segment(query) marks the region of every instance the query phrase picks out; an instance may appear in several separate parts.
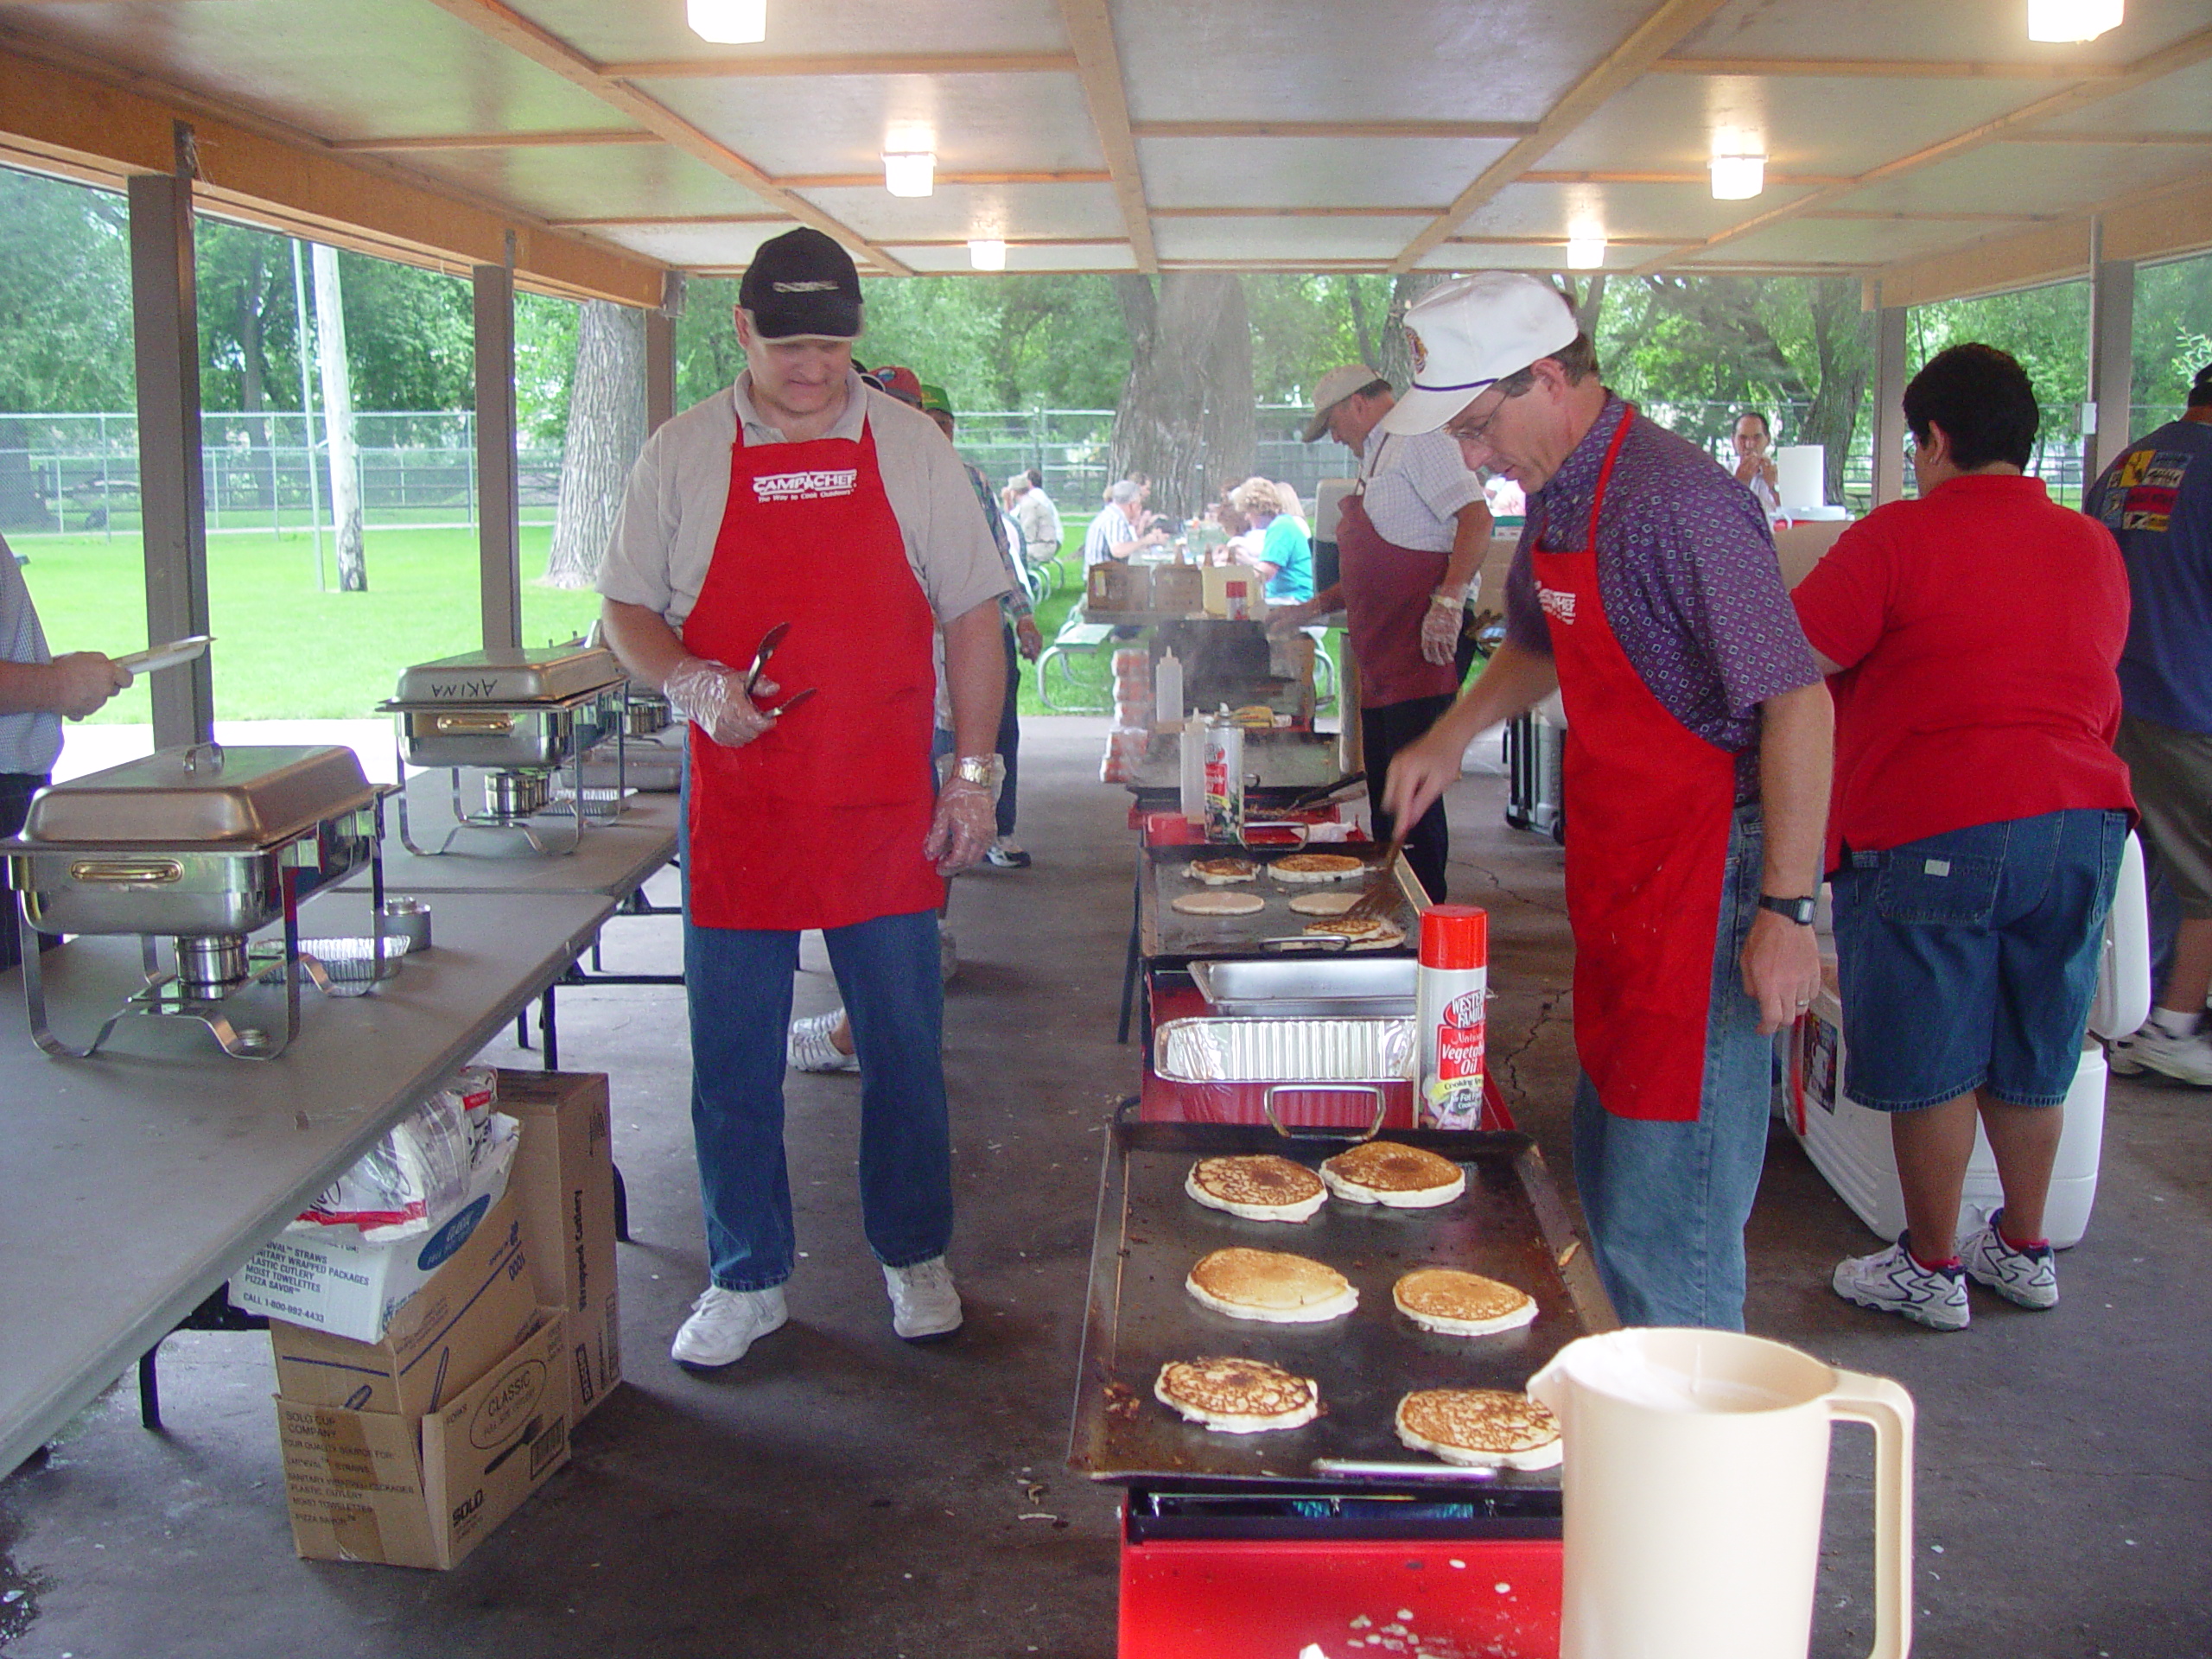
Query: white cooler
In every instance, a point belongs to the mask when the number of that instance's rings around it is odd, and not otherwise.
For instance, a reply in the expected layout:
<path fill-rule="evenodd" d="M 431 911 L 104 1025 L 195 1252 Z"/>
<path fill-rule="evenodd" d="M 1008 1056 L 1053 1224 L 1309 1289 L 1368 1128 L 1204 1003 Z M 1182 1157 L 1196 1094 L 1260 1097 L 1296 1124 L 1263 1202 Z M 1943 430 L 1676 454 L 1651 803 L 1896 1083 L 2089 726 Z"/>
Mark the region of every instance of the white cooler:
<path fill-rule="evenodd" d="M 1886 1115 L 1864 1108 L 1844 1095 L 1840 1009 L 1831 963 L 1821 995 L 1789 1038 L 1784 1059 L 1781 1112 L 1816 1168 L 1868 1227 L 1885 1240 L 1893 1241 L 1905 1224 Z M 2108 1071 L 2101 1044 L 2088 1039 L 2064 1107 L 2065 1120 L 2046 1212 L 2046 1231 L 2056 1248 L 2069 1248 L 2084 1236 L 2095 1197 Z M 2140 848 L 2131 834 L 2104 942 L 2104 966 L 2088 1023 L 2093 1039 L 2133 1033 L 2148 1015 L 2151 997 L 2149 937 Z M 1964 1187 L 1960 1228 L 1962 1234 L 1979 1229 L 2003 1202 L 1995 1163 L 1985 1135 L 1979 1129 Z"/>

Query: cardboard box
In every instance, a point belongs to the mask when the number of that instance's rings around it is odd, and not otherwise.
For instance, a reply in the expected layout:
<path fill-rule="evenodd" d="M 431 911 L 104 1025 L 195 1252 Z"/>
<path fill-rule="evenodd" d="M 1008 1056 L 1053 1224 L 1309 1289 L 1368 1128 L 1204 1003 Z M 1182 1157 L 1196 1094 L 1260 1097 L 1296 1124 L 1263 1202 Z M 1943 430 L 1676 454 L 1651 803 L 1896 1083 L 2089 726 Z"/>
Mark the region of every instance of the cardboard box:
<path fill-rule="evenodd" d="M 1151 607 L 1151 568 L 1109 558 L 1090 567 L 1086 579 L 1086 612 L 1128 613 L 1147 612 Z"/>
<path fill-rule="evenodd" d="M 566 1333 L 560 1312 L 548 1309 L 543 1325 L 461 1396 L 423 1419 L 276 1400 L 289 1505 L 296 1549 L 302 1557 L 446 1569 L 456 1566 L 568 1459 L 570 1414 Z"/>
<path fill-rule="evenodd" d="M 1199 566 L 1165 564 L 1154 568 L 1151 579 L 1150 608 L 1160 613 L 1184 617 L 1204 612 L 1205 594 L 1205 570 Z"/>
<path fill-rule="evenodd" d="M 400 1310 L 379 1341 L 365 1344 L 280 1319 L 270 1323 L 280 1395 L 289 1402 L 420 1418 L 474 1383 L 534 1326 L 540 1301 L 525 1252 L 519 1195 L 512 1183 L 463 1245 Z"/>
<path fill-rule="evenodd" d="M 622 1381 L 610 1109 L 607 1075 L 504 1071 L 499 1074 L 499 1107 L 524 1125 L 512 1183 L 521 1201 L 524 1248 L 535 1279 L 538 1302 L 566 1310 L 572 1349 L 572 1401 L 575 1421 L 582 1421 Z"/>
<path fill-rule="evenodd" d="M 458 1212 L 429 1236 L 383 1245 L 366 1244 L 350 1226 L 279 1234 L 248 1259 L 230 1282 L 230 1300 L 238 1307 L 368 1344 L 381 1340 L 395 1316 L 468 1241 L 502 1195 L 508 1179 L 509 1158 L 486 1156 L 474 1173 L 469 1194 Z"/>

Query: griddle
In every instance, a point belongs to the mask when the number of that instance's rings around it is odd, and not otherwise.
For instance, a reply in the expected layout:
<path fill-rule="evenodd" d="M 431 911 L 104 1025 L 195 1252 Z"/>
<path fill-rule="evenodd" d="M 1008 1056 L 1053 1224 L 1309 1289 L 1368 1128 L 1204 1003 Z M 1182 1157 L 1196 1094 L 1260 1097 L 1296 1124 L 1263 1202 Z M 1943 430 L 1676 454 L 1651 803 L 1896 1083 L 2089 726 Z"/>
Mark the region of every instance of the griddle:
<path fill-rule="evenodd" d="M 1469 1188 L 1450 1205 L 1420 1211 L 1329 1203 L 1306 1224 L 1247 1221 L 1197 1205 L 1182 1190 L 1186 1171 L 1198 1157 L 1271 1152 L 1312 1166 L 1356 1142 L 1350 1138 L 1287 1138 L 1263 1126 L 1137 1122 L 1126 1109 L 1109 1126 L 1069 1460 L 1094 1480 L 1215 1490 L 1343 1483 L 1368 1489 L 1399 1476 L 1476 1481 L 1491 1490 L 1556 1491 L 1560 1471 L 1460 1471 L 1402 1446 L 1394 1431 L 1395 1408 L 1405 1391 L 1436 1386 L 1519 1389 L 1566 1343 L 1618 1323 L 1531 1139 L 1517 1133 L 1392 1130 L 1389 1140 L 1432 1150 L 1465 1166 Z M 1201 1306 L 1184 1288 L 1189 1268 L 1207 1252 L 1235 1244 L 1306 1255 L 1338 1268 L 1360 1291 L 1360 1306 L 1345 1319 L 1302 1327 L 1234 1319 Z M 1324 1414 L 1300 1429 L 1235 1436 L 1191 1425 L 1153 1396 L 1162 1364 L 1207 1355 L 1263 1359 L 1318 1382 Z M 1470 1339 L 1425 1332 L 1392 1307 L 1391 1287 L 1402 1273 L 1421 1266 L 1450 1266 L 1484 1274 L 1527 1291 L 1538 1301 L 1537 1320 L 1518 1331 Z M 1318 1459 L 1368 1465 L 1356 1473 L 1316 1467 Z"/>
<path fill-rule="evenodd" d="M 1289 899 L 1300 893 L 1363 890 L 1366 875 L 1287 887 L 1263 870 L 1257 881 L 1212 888 L 1191 879 L 1185 871 L 1192 859 L 1243 856 L 1262 864 L 1302 851 L 1354 856 L 1372 869 L 1389 849 L 1376 843 L 1362 842 L 1252 849 L 1209 843 L 1147 847 L 1140 895 L 1140 949 L 1143 957 L 1154 963 L 1185 963 L 1200 958 L 1248 957 L 1329 947 L 1262 944 L 1301 935 L 1314 918 L 1290 910 Z M 1427 894 L 1402 858 L 1393 874 L 1398 899 L 1388 916 L 1405 934 L 1403 944 L 1384 950 L 1350 952 L 1357 957 L 1411 953 L 1418 947 L 1421 912 L 1427 906 Z M 1174 896 L 1202 891 L 1256 893 L 1268 901 L 1264 910 L 1243 916 L 1195 916 L 1172 909 Z"/>

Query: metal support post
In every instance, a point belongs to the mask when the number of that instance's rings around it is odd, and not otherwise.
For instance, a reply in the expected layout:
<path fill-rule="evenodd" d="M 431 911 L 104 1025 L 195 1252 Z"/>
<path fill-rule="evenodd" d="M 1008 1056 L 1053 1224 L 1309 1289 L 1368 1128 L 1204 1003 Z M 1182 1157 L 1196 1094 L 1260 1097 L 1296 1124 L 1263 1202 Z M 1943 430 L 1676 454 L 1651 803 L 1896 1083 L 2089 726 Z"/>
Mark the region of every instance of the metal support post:
<path fill-rule="evenodd" d="M 1907 428 L 1901 401 L 1907 378 L 1906 308 L 1884 306 L 1877 313 L 1878 333 L 1873 397 L 1872 505 L 1878 506 L 1904 498 Z"/>
<path fill-rule="evenodd" d="M 132 177 L 128 190 L 140 477 L 149 644 L 210 632 L 191 179 L 188 171 L 189 129 L 178 123 L 179 174 Z M 151 677 L 152 720 L 156 747 L 185 747 L 207 741 L 213 736 L 212 672 L 205 654 L 191 664 Z"/>
<path fill-rule="evenodd" d="M 472 270 L 474 337 L 476 469 L 478 477 L 480 601 L 483 644 L 486 649 L 515 648 L 522 644 L 520 610 L 518 467 L 516 442 L 515 357 L 512 269 L 510 264 L 477 265 Z"/>
<path fill-rule="evenodd" d="M 2092 288 L 2088 398 L 2095 411 L 2094 431 L 2086 435 L 2084 489 L 2128 448 L 2131 439 L 2133 378 L 2132 344 L 2135 290 L 2135 264 L 2132 261 L 2100 261 L 2094 268 Z"/>

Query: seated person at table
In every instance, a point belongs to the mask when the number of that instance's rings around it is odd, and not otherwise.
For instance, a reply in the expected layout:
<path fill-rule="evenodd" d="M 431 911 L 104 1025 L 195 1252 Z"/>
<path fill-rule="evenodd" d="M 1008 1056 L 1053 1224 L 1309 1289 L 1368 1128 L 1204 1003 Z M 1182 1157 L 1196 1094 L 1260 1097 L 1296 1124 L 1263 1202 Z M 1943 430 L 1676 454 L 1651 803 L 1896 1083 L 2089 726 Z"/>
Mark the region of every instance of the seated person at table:
<path fill-rule="evenodd" d="M 1107 504 L 1090 523 L 1084 539 L 1084 568 L 1112 559 L 1125 560 L 1136 550 L 1160 544 L 1167 539 L 1166 532 L 1156 529 L 1140 533 L 1136 526 L 1142 512 L 1141 487 L 1131 480 L 1120 480 L 1107 492 Z"/>
<path fill-rule="evenodd" d="M 1304 531 L 1283 506 L 1281 486 L 1263 478 L 1253 477 L 1236 487 L 1229 500 L 1247 518 L 1261 540 L 1256 553 L 1247 547 L 1236 559 L 1258 572 L 1265 581 L 1264 596 L 1269 604 L 1302 603 L 1313 598 L 1313 572 L 1310 543 Z"/>

